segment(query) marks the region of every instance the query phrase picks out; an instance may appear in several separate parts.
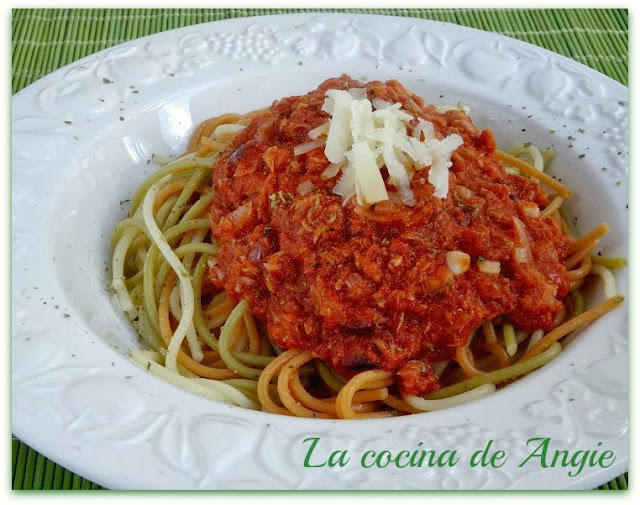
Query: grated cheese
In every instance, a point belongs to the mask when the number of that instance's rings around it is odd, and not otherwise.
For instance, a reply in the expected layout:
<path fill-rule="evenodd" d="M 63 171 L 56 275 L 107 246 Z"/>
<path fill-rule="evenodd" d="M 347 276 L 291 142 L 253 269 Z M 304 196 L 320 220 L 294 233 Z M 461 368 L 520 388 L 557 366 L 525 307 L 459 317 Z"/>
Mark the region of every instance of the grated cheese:
<path fill-rule="evenodd" d="M 326 94 L 328 98 L 324 103 L 322 110 L 329 113 L 332 117 L 330 123 L 325 150 L 325 154 L 328 160 L 333 163 L 338 163 L 344 160 L 352 144 L 351 137 L 351 105 L 353 98 L 348 92 L 340 90 L 328 90 Z"/>
<path fill-rule="evenodd" d="M 356 195 L 358 196 L 358 201 L 365 205 L 371 205 L 384 200 L 388 200 L 388 196 L 381 173 L 376 163 L 374 153 L 370 148 L 366 141 L 361 141 L 354 144 L 352 148 L 352 159 L 350 160 L 354 168 L 355 174 Z"/>
<path fill-rule="evenodd" d="M 423 119 L 418 120 L 416 126 L 412 128 L 410 123 L 417 119 L 402 109 L 400 103 L 393 104 L 380 99 L 367 100 L 365 89 L 354 89 L 347 90 L 328 90 L 322 109 L 331 116 L 331 121 L 310 131 L 308 136 L 314 141 L 319 141 L 326 134 L 325 155 L 331 164 L 324 177 L 332 177 L 338 174 L 336 167 L 343 173 L 332 191 L 342 197 L 345 203 L 355 195 L 359 205 L 365 206 L 389 199 L 385 183 L 396 187 L 403 203 L 409 206 L 416 205 L 416 200 L 410 186 L 414 173 L 428 168 L 428 181 L 434 188 L 434 196 L 443 199 L 447 197 L 449 182 L 449 168 L 452 164 L 450 155 L 464 142 L 457 133 L 441 139 L 437 138 L 434 125 Z M 320 142 L 312 142 L 296 148 L 295 154 L 305 152 L 310 146 L 318 146 Z M 389 176 L 387 182 L 382 178 L 381 169 L 386 166 Z"/>
<path fill-rule="evenodd" d="M 341 169 L 341 165 L 331 163 L 333 164 L 328 165 L 321 175 L 322 179 L 329 179 L 334 177 L 339 173 Z"/>

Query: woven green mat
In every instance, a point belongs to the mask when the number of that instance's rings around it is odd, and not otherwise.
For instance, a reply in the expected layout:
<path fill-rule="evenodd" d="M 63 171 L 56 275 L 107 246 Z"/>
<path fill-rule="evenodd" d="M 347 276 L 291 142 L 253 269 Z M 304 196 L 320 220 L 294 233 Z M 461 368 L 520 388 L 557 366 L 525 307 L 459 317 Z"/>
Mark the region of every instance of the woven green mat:
<path fill-rule="evenodd" d="M 12 93 L 16 92 L 45 75 L 65 65 L 98 51 L 132 39 L 171 29 L 215 20 L 278 13 L 319 11 L 319 9 L 77 9 L 16 9 L 12 16 Z M 628 11 L 623 9 L 542 10 L 470 9 L 345 9 L 342 11 L 406 16 L 445 21 L 498 33 L 534 44 L 574 59 L 595 69 L 626 85 L 628 81 Z M 12 489 L 103 489 L 45 458 L 19 440 L 12 439 Z M 627 489 L 627 473 L 598 488 L 610 490 Z"/>

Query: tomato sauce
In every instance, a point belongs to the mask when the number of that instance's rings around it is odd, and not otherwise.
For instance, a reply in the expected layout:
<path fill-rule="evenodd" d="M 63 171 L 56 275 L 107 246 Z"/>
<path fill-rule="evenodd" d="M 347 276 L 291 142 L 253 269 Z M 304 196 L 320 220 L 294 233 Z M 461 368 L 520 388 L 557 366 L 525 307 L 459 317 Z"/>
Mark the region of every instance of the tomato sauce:
<path fill-rule="evenodd" d="M 307 349 L 346 376 L 371 368 L 395 370 L 404 389 L 414 395 L 439 387 L 431 362 L 452 357 L 482 320 L 501 317 L 523 330 L 549 329 L 563 310 L 561 300 L 569 293 L 565 266 L 569 241 L 552 218 L 532 217 L 526 208 L 545 208 L 550 198 L 537 182 L 507 174 L 495 156 L 495 139 L 489 130 L 479 131 L 465 113 L 457 109 L 441 113 L 395 81 L 362 83 L 344 76 L 328 80 L 307 95 L 288 97 L 276 102 L 234 138 L 214 166 L 211 220 L 213 234 L 220 243 L 220 253 L 210 266 L 210 281 L 237 300 L 246 299 L 254 315 L 263 323 L 273 343 L 283 349 Z M 458 133 L 465 142 L 453 153 L 447 199 L 435 198 L 425 170 L 416 173 L 410 185 L 418 203 L 413 208 L 402 204 L 393 186 L 387 187 L 391 199 L 366 209 L 357 205 L 354 197 L 345 204 L 332 191 L 340 176 L 325 180 L 321 175 L 329 164 L 321 147 L 296 157 L 294 147 L 309 142 L 308 131 L 330 120 L 321 109 L 327 89 L 366 88 L 367 96 L 401 104 L 404 111 L 432 122 L 439 137 Z M 447 266 L 445 254 L 456 249 L 471 256 L 471 265 L 463 274 L 454 275 Z M 524 245 L 513 218 L 524 224 L 530 252 L 525 262 L 517 258 L 516 249 Z M 500 274 L 482 273 L 477 266 L 484 261 L 500 261 Z"/>

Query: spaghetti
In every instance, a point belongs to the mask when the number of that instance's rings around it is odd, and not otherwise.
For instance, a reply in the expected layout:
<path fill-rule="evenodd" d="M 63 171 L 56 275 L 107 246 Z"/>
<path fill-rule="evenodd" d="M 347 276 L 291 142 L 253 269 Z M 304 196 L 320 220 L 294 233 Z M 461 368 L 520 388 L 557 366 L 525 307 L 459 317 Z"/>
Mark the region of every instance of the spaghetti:
<path fill-rule="evenodd" d="M 271 342 L 264 328 L 255 320 L 245 299 L 237 303 L 223 290 L 217 290 L 207 277 L 210 263 L 218 255 L 219 245 L 211 233 L 209 211 L 213 196 L 210 182 L 215 162 L 237 133 L 243 130 L 261 111 L 245 115 L 228 114 L 207 120 L 197 127 L 185 154 L 176 159 L 154 157 L 161 168 L 142 183 L 132 199 L 129 215 L 116 226 L 112 238 L 112 285 L 115 301 L 127 315 L 149 350 L 132 350 L 131 358 L 151 372 L 180 387 L 213 400 L 272 413 L 304 417 L 354 419 L 385 417 L 447 408 L 482 397 L 555 359 L 562 350 L 561 338 L 590 323 L 621 304 L 624 298 L 616 293 L 615 280 L 610 269 L 625 266 L 623 259 L 589 256 L 608 229 L 605 223 L 579 239 L 562 206 L 573 193 L 544 172 L 552 156 L 529 144 L 516 146 L 507 153 L 496 151 L 496 155 L 512 173 L 535 180 L 553 190 L 539 216 L 558 221 L 565 235 L 572 239 L 566 264 L 571 295 L 563 299 L 563 308 L 550 331 L 523 332 L 502 317 L 484 321 L 449 358 L 433 363 L 433 371 L 442 387 L 426 395 L 412 395 L 401 389 L 396 372 L 382 369 L 365 370 L 346 379 L 306 349 L 281 350 Z M 586 311 L 581 287 L 590 276 L 602 278 L 608 299 Z M 318 138 L 327 133 L 326 126 L 316 131 Z"/>

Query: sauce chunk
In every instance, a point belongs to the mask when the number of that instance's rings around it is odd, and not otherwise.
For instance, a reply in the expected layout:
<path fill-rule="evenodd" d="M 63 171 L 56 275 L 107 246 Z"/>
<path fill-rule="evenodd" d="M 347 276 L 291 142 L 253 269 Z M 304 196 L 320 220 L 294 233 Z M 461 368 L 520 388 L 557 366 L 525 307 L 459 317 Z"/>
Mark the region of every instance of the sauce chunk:
<path fill-rule="evenodd" d="M 421 394 L 439 386 L 429 362 L 451 358 L 481 321 L 502 316 L 522 330 L 549 329 L 563 309 L 561 299 L 568 294 L 567 272 L 562 263 L 567 257 L 568 241 L 553 218 L 531 217 L 532 204 L 542 209 L 548 202 L 548 194 L 535 182 L 520 176 L 508 175 L 495 156 L 495 141 L 490 130 L 479 131 L 465 113 L 457 109 L 441 113 L 395 81 L 362 83 L 344 76 L 328 80 L 308 95 L 289 97 L 276 102 L 238 134 L 214 166 L 211 220 L 213 234 L 220 243 L 220 253 L 210 266 L 210 280 L 236 300 L 246 299 L 254 315 L 263 323 L 273 343 L 283 349 L 297 348 L 310 351 L 346 376 L 371 368 L 399 371 L 400 383 L 409 394 Z M 415 173 L 410 185 L 417 202 L 413 207 L 402 204 L 393 185 L 386 184 L 390 199 L 368 208 L 357 206 L 355 197 L 345 203 L 332 191 L 340 176 L 327 179 L 321 176 L 329 164 L 321 146 L 296 157 L 293 148 L 309 142 L 308 131 L 327 122 L 330 116 L 321 110 L 327 89 L 364 88 L 369 99 L 379 98 L 397 104 L 416 118 L 432 122 L 439 137 L 457 133 L 465 142 L 452 154 L 447 198 L 435 198 L 425 170 Z M 457 250 L 469 256 L 464 271 L 453 271 L 446 254 Z M 482 262 L 494 262 L 491 269 L 481 269 Z"/>

